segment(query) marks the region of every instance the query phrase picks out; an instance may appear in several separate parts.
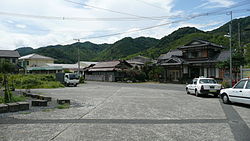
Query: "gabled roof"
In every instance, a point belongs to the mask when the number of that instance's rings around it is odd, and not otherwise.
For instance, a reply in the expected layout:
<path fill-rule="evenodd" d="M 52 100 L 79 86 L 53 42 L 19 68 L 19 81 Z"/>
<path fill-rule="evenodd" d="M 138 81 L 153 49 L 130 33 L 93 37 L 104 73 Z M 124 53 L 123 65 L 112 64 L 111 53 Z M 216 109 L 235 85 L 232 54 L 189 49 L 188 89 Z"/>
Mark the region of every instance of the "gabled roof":
<path fill-rule="evenodd" d="M 120 61 L 110 61 L 108 62 L 101 62 L 97 63 L 94 67 L 93 65 L 93 68 L 113 68 L 117 66 L 117 65 L 121 63 Z"/>
<path fill-rule="evenodd" d="M 183 46 L 178 48 L 179 49 L 195 48 L 200 47 L 207 46 L 211 46 L 217 48 L 225 49 L 226 47 L 221 46 L 223 45 L 218 45 L 211 42 L 202 40 L 196 40 L 198 39 L 194 40 Z"/>
<path fill-rule="evenodd" d="M 95 65 L 99 62 L 90 62 L 84 61 L 80 61 L 80 66 L 84 68 L 89 67 L 92 65 Z"/>
<path fill-rule="evenodd" d="M 137 56 L 136 56 L 132 58 L 129 60 L 126 61 L 136 62 L 139 62 L 144 63 L 151 62 L 154 60 L 150 58 L 143 56 L 139 55 Z"/>
<path fill-rule="evenodd" d="M 158 60 L 168 59 L 172 57 L 177 56 L 179 57 L 182 56 L 182 51 L 177 49 L 173 50 L 170 50 L 168 53 L 160 55 L 158 58 Z"/>
<path fill-rule="evenodd" d="M 128 63 L 129 62 L 123 61 L 110 61 L 106 62 L 100 62 L 98 63 L 94 66 L 89 69 L 89 71 L 108 71 L 119 70 L 123 68 L 119 68 L 118 65 L 120 65 L 122 63 L 126 64 L 127 66 L 131 67 L 133 66 Z"/>
<path fill-rule="evenodd" d="M 37 54 L 28 54 L 30 55 L 23 56 L 19 58 L 20 60 L 27 59 L 36 59 L 49 60 L 55 60 L 55 59 L 50 57 L 44 56 Z"/>
<path fill-rule="evenodd" d="M 143 65 L 145 64 L 142 62 L 132 61 L 128 60 L 126 61 L 130 64 Z"/>
<path fill-rule="evenodd" d="M 226 51 L 222 51 L 218 56 L 217 58 L 216 56 L 216 61 L 227 61 L 229 59 L 230 55 L 230 51 L 228 50 L 224 50 Z"/>
<path fill-rule="evenodd" d="M 0 57 L 14 58 L 19 58 L 20 56 L 18 52 L 19 51 L 7 50 L 0 50 Z"/>
<path fill-rule="evenodd" d="M 186 62 L 184 61 L 186 60 L 181 59 L 183 58 L 176 57 L 172 57 L 167 59 L 166 59 L 160 62 L 160 64 L 164 66 L 173 65 L 179 65 Z"/>

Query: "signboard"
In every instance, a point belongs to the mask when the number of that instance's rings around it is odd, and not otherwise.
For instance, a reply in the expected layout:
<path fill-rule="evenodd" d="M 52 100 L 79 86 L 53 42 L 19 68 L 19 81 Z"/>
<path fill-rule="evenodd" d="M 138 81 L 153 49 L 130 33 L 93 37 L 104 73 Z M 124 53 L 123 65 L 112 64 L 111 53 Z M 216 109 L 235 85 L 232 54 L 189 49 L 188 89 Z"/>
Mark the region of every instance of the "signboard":
<path fill-rule="evenodd" d="M 242 69 L 242 77 L 245 78 L 250 78 L 250 68 L 248 69 Z"/>

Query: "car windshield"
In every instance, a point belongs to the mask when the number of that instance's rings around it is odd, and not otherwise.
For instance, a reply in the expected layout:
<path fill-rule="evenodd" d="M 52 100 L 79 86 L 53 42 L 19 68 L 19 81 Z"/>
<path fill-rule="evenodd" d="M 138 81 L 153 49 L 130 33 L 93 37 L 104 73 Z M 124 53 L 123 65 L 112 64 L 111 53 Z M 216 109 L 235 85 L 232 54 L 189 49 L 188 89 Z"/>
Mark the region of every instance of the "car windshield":
<path fill-rule="evenodd" d="M 217 84 L 216 80 L 212 79 L 200 79 L 199 83 L 202 84 Z"/>
<path fill-rule="evenodd" d="M 70 80 L 74 79 L 78 79 L 78 76 L 75 74 L 69 74 L 69 79 L 72 79 Z"/>

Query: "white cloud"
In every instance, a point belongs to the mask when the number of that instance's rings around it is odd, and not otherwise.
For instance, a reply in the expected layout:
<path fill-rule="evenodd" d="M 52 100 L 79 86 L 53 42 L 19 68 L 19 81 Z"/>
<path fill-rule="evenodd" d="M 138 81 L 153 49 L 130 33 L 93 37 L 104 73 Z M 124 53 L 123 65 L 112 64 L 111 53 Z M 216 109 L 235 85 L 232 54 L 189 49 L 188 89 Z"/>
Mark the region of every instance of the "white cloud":
<path fill-rule="evenodd" d="M 11 16 L 0 15 L 0 31 L 1 35 L 0 42 L 0 49 L 14 49 L 19 47 L 28 46 L 36 48 L 38 47 L 50 45 L 72 43 L 74 38 L 90 37 L 95 36 L 110 34 L 118 32 L 122 32 L 137 28 L 145 27 L 158 24 L 160 21 L 149 21 L 151 20 L 140 21 L 80 21 L 40 19 L 27 18 Z M 6 1 L 0 1 L 0 12 L 4 12 L 24 14 L 47 16 L 72 17 L 77 17 L 98 18 L 103 17 L 107 18 L 120 17 L 130 17 L 132 16 L 114 13 L 75 4 L 61 0 L 21 0 L 10 0 Z M 87 0 L 86 4 L 122 12 L 129 13 L 140 16 L 154 16 L 171 15 L 176 14 L 171 11 L 173 6 L 173 0 L 155 0 L 143 1 L 157 5 L 161 5 L 162 9 L 156 9 L 155 7 L 151 7 L 140 2 L 123 0 L 115 1 L 117 0 Z M 136 32 L 138 33 L 124 34 L 119 36 L 106 38 L 95 39 L 89 40 L 98 43 L 107 42 L 111 43 L 123 37 L 132 35 L 133 37 L 146 35 L 150 32 Z M 79 2 L 84 4 L 84 0 L 73 0 Z M 86 42 L 87 40 L 81 40 Z"/>
<path fill-rule="evenodd" d="M 16 27 L 24 29 L 25 27 L 26 29 L 26 25 L 20 24 L 16 24 Z"/>
<path fill-rule="evenodd" d="M 15 49 L 19 47 L 27 46 L 35 48 L 50 45 L 75 43 L 74 38 L 84 38 L 131 31 L 133 30 L 169 22 L 172 20 L 166 17 L 164 20 L 152 20 L 130 21 L 84 21 L 41 19 L 28 18 L 11 16 L 0 15 L 0 49 Z M 108 12 L 104 10 L 95 9 L 93 8 L 75 4 L 61 0 L 8 0 L 4 1 L 0 1 L 0 12 L 5 12 L 45 16 L 74 17 L 97 18 L 104 18 L 131 17 L 131 16 Z M 120 0 L 72 0 L 80 3 L 84 3 L 98 7 L 131 14 L 143 17 L 146 16 L 170 16 L 185 13 L 185 11 L 173 10 L 174 6 L 175 0 L 140 0 L 136 1 Z M 185 23 L 173 25 L 172 24 L 148 30 L 137 32 L 132 32 L 111 37 L 94 39 L 84 39 L 80 41 L 90 41 L 96 43 L 112 43 L 126 36 L 137 37 L 142 36 L 160 38 L 170 33 L 180 27 L 188 25 L 206 29 L 207 24 L 194 23 L 189 23 Z M 230 5 L 231 0 L 208 0 L 206 6 L 211 6 L 215 5 L 226 6 Z M 150 4 L 159 6 L 159 8 L 150 5 Z"/>
<path fill-rule="evenodd" d="M 214 8 L 225 7 L 229 7 L 235 4 L 235 2 L 231 0 L 205 0 L 207 1 L 195 8 Z"/>

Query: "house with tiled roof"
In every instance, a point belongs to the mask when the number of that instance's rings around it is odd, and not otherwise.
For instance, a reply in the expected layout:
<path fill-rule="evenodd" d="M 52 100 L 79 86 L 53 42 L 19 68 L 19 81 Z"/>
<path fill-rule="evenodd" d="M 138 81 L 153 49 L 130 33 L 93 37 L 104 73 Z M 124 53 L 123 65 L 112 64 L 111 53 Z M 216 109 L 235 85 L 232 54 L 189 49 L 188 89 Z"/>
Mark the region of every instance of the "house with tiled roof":
<path fill-rule="evenodd" d="M 128 63 L 129 62 L 118 60 L 120 61 L 113 61 L 103 62 L 99 62 L 95 65 L 92 67 L 88 68 L 85 72 L 85 80 L 98 81 L 106 81 L 110 82 L 121 81 L 123 78 L 125 74 L 123 71 L 129 69 L 133 67 Z"/>
<path fill-rule="evenodd" d="M 220 45 L 215 44 L 207 41 L 201 40 L 193 40 L 187 44 L 183 46 L 182 46 L 175 50 L 171 50 L 167 53 L 166 54 L 162 54 L 158 59 L 157 64 L 164 67 L 165 68 L 164 77 L 164 81 L 169 82 L 178 82 L 189 79 L 192 79 L 199 76 L 229 79 L 227 70 L 223 70 L 216 67 L 216 64 L 221 61 L 225 61 L 228 60 L 230 53 L 229 51 L 225 50 L 226 48 Z"/>
<path fill-rule="evenodd" d="M 19 51 L 7 50 L 0 50 L 0 61 L 3 62 L 1 61 L 6 61 L 6 60 L 10 62 L 10 63 L 17 64 L 18 61 L 17 61 L 20 56 L 18 52 Z"/>
<path fill-rule="evenodd" d="M 144 56 L 139 55 L 137 56 L 130 58 L 132 59 L 126 60 L 126 61 L 134 67 L 132 68 L 136 68 L 140 69 L 147 63 L 155 63 L 155 60 L 152 59 Z"/>

